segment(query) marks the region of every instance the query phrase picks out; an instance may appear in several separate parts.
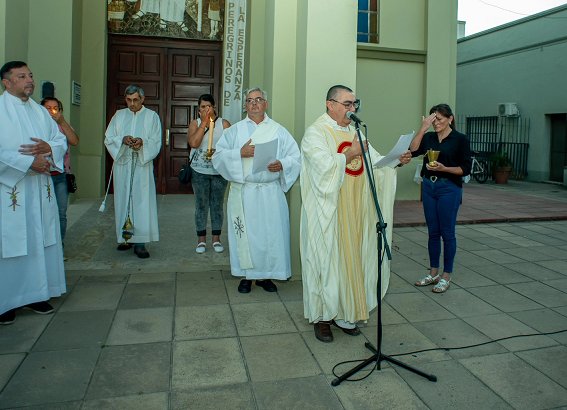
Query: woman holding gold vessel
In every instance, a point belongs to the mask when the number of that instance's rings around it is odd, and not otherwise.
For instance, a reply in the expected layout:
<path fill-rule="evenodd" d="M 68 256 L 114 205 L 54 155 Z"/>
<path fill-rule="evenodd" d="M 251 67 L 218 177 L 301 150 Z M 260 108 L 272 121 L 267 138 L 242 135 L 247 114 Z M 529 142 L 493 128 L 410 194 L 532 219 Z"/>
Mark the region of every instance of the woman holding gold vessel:
<path fill-rule="evenodd" d="M 188 130 L 188 144 L 192 148 L 190 153 L 192 173 L 191 182 L 195 196 L 195 221 L 198 239 L 196 253 L 204 253 L 206 249 L 206 231 L 208 215 L 210 210 L 212 234 L 212 245 L 215 252 L 223 252 L 224 248 L 220 240 L 220 236 L 224 218 L 223 209 L 224 198 L 227 182 L 213 167 L 211 160 L 214 147 L 222 135 L 224 129 L 231 127 L 229 122 L 216 115 L 214 97 L 209 94 L 204 94 L 199 97 L 198 103 L 199 117 L 190 122 Z"/>
<path fill-rule="evenodd" d="M 433 292 L 440 293 L 444 292 L 449 288 L 457 246 L 456 242 L 455 229 L 457 214 L 462 198 L 462 177 L 469 175 L 471 168 L 471 157 L 469 140 L 467 136 L 454 130 L 454 116 L 450 107 L 446 104 L 440 104 L 432 107 L 429 111 L 430 115 L 422 118 L 422 126 L 410 144 L 410 148 L 413 157 L 424 154 L 424 159 L 421 173 L 422 179 L 422 199 L 425 217 L 428 229 L 428 248 L 430 263 L 430 271 L 427 276 L 415 283 L 416 286 L 426 286 L 434 283 Z M 443 273 L 439 273 L 441 249 L 441 238 L 443 242 Z M 432 125 L 434 132 L 427 132 Z"/>

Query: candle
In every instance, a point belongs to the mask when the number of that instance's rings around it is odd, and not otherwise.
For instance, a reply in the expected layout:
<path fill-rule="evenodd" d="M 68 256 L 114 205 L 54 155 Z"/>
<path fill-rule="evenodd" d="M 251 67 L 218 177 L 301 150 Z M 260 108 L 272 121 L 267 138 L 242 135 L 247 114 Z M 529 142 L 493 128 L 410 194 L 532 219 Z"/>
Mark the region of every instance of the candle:
<path fill-rule="evenodd" d="M 208 133 L 209 131 L 208 149 L 209 153 L 210 151 L 211 153 L 213 140 L 214 126 L 214 122 L 212 118 L 210 120 L 209 128 Z"/>

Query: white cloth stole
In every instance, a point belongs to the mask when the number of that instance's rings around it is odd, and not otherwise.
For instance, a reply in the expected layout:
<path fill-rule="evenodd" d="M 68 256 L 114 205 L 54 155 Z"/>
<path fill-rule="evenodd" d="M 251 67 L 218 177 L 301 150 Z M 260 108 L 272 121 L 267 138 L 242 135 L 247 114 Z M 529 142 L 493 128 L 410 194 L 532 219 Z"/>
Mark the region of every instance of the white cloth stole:
<path fill-rule="evenodd" d="M 57 241 L 57 231 L 56 227 L 59 227 L 58 215 L 58 211 L 56 202 L 55 193 L 52 183 L 52 179 L 50 175 L 38 174 L 41 195 L 40 198 L 42 210 L 43 232 L 43 237 L 44 247 L 53 246 Z"/>
<path fill-rule="evenodd" d="M 241 269 L 252 269 L 253 265 L 250 254 L 244 210 L 243 205 L 242 190 L 243 184 L 231 182 L 230 187 L 230 200 L 227 205 L 230 209 L 233 220 L 233 229 L 235 229 L 235 234 L 238 256 Z M 252 145 L 265 142 L 272 140 L 278 128 L 278 124 L 274 121 L 259 124 L 250 137 Z M 250 173 L 253 163 L 253 158 L 242 158 L 243 176 L 244 181 Z M 237 124 L 238 130 L 238 135 L 246 135 L 248 131 L 248 126 L 244 120 Z"/>
<path fill-rule="evenodd" d="M 2 218 L 2 258 L 18 257 L 27 255 L 27 224 L 25 212 L 26 206 L 26 198 L 24 194 L 25 187 L 25 183 L 18 183 L 12 189 L 5 185 L 1 185 L 2 190 L 1 194 Z"/>

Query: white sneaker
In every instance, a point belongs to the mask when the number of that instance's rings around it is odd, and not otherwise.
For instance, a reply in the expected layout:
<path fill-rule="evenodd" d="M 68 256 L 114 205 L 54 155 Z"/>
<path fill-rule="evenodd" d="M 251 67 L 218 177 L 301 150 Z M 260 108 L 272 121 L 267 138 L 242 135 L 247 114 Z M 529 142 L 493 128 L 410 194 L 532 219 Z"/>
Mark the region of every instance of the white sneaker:
<path fill-rule="evenodd" d="M 213 248 L 215 252 L 220 253 L 221 253 L 225 250 L 224 249 L 223 245 L 219 242 L 214 242 L 213 244 Z"/>
<path fill-rule="evenodd" d="M 196 253 L 201 254 L 206 252 L 206 243 L 204 242 L 199 242 L 196 248 Z"/>

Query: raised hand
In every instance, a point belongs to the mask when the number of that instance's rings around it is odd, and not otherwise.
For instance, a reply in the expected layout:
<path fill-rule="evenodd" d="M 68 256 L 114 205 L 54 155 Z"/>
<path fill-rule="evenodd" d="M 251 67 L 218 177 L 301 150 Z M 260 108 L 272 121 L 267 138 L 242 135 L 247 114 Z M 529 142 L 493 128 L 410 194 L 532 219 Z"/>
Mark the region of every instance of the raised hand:
<path fill-rule="evenodd" d="M 240 150 L 241 156 L 243 158 L 249 158 L 254 156 L 254 149 L 255 149 L 254 145 L 251 145 L 252 141 L 253 140 L 249 139 Z"/>

